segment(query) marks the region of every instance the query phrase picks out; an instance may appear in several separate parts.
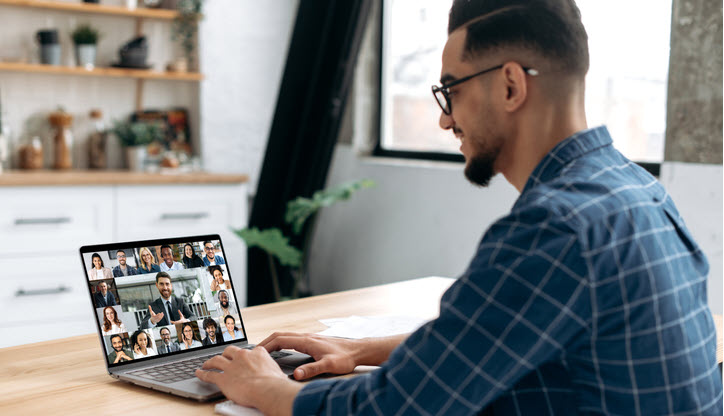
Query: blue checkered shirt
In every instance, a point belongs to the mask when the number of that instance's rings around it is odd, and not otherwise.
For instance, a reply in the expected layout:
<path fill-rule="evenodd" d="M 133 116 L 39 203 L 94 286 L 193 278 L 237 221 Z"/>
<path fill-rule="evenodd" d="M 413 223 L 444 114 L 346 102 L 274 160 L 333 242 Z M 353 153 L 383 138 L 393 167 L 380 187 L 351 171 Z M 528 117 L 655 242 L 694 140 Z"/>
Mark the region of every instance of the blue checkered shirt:
<path fill-rule="evenodd" d="M 397 348 L 379 370 L 350 379 L 314 381 L 306 385 L 294 401 L 294 414 L 375 415 L 424 414 L 567 415 L 571 414 L 678 415 L 722 414 L 722 385 L 715 355 L 716 335 L 706 296 L 707 262 L 664 188 L 649 174 L 616 151 L 605 126 L 580 132 L 558 144 L 535 168 L 510 214 L 494 223 L 485 234 L 468 269 L 442 297 L 439 317 L 423 326 Z"/>

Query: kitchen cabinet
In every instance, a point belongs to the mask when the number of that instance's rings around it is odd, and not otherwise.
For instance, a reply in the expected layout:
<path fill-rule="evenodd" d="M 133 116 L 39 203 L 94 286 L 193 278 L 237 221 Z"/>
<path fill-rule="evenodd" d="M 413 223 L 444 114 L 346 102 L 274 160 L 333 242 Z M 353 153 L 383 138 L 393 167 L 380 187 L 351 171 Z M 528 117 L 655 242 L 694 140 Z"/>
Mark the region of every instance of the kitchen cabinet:
<path fill-rule="evenodd" d="M 233 276 L 235 289 L 241 307 L 245 306 L 246 292 L 246 247 L 231 230 L 245 227 L 248 215 L 246 175 L 215 175 L 203 173 L 180 175 L 156 175 L 121 172 L 17 172 L 0 175 L 0 247 L 0 312 L 5 317 L 0 323 L 0 332 L 6 334 L 0 341 L 2 347 L 90 333 L 96 330 L 85 275 L 78 251 L 81 245 L 179 236 L 220 233 L 224 246 L 228 269 Z"/>

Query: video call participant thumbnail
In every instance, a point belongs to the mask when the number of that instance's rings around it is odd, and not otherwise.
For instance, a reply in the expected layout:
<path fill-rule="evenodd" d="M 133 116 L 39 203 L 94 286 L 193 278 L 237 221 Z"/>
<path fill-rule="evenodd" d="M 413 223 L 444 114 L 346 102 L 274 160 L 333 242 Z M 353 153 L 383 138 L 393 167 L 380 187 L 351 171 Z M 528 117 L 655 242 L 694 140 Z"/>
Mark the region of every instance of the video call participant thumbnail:
<path fill-rule="evenodd" d="M 211 318 L 206 318 L 203 320 L 202 327 L 206 333 L 206 337 L 201 341 L 204 346 L 219 344 L 223 343 L 221 332 L 219 327 L 215 320 Z"/>
<path fill-rule="evenodd" d="M 204 249 L 206 254 L 203 258 L 204 265 L 208 267 L 212 265 L 224 265 L 225 263 L 224 259 L 219 255 L 215 255 L 215 249 L 214 244 L 210 241 L 204 241 Z"/>
<path fill-rule="evenodd" d="M 131 355 L 131 351 L 127 349 L 124 349 L 124 343 L 123 339 L 120 335 L 116 334 L 112 335 L 110 339 L 113 350 L 108 356 L 109 363 L 116 364 L 120 362 L 132 361 Z"/>
<path fill-rule="evenodd" d="M 221 290 L 218 294 L 219 305 L 218 314 L 221 319 L 229 315 L 235 314 L 237 312 L 236 305 L 230 300 L 230 296 L 226 290 Z"/>
<path fill-rule="evenodd" d="M 151 273 L 156 273 L 161 271 L 159 266 L 156 264 L 156 260 L 151 251 L 148 247 L 142 247 L 139 251 L 139 255 L 141 259 L 141 263 L 138 269 L 138 274 Z"/>
<path fill-rule="evenodd" d="M 180 330 L 181 338 L 179 344 L 179 348 L 182 350 L 188 350 L 186 349 L 201 347 L 202 343 L 198 339 L 192 322 L 188 322 L 181 324 Z"/>
<path fill-rule="evenodd" d="M 112 272 L 114 277 L 119 277 L 135 275 L 139 274 L 138 270 L 134 267 L 127 265 L 127 260 L 125 252 L 122 250 L 118 250 L 116 254 L 117 258 L 119 264 L 113 268 Z"/>
<path fill-rule="evenodd" d="M 135 359 L 158 355 L 157 353 L 152 347 L 152 341 L 149 335 L 145 331 L 141 330 L 136 330 L 131 337 L 131 344 L 133 351 Z"/>
<path fill-rule="evenodd" d="M 115 297 L 109 290 L 108 284 L 105 281 L 101 281 L 96 287 L 96 291 L 93 296 L 95 307 L 98 308 L 109 306 L 113 306 L 117 304 Z"/>
<path fill-rule="evenodd" d="M 202 267 L 204 267 L 204 263 L 202 259 L 195 253 L 192 243 L 186 243 L 184 247 L 184 254 L 182 258 L 182 261 L 187 269 Z"/>
<path fill-rule="evenodd" d="M 105 335 L 118 334 L 128 332 L 126 327 L 119 318 L 117 312 L 115 308 L 111 306 L 108 306 L 103 309 L 103 334 Z"/>
<path fill-rule="evenodd" d="M 228 315 L 224 318 L 224 322 L 227 330 L 223 335 L 224 341 L 230 341 L 238 339 L 243 338 L 243 334 L 235 325 L 235 319 L 232 315 Z"/>
<path fill-rule="evenodd" d="M 148 306 L 149 312 L 141 323 L 141 329 L 153 328 L 157 326 L 166 326 L 172 324 L 178 324 L 190 321 L 195 316 L 183 299 L 177 297 L 172 294 L 173 289 L 170 276 L 164 272 L 159 272 L 156 276 L 156 286 L 160 296 L 152 304 Z"/>
<path fill-rule="evenodd" d="M 180 350 L 177 342 L 171 340 L 170 328 L 166 327 L 162 327 L 159 332 L 161 339 L 161 343 L 157 346 L 159 354 L 166 354 L 171 352 L 175 352 Z"/>
<path fill-rule="evenodd" d="M 171 246 L 167 245 L 161 245 L 161 256 L 163 261 L 160 265 L 160 271 L 164 272 L 176 270 L 184 270 L 184 265 L 180 263 L 175 261 L 173 254 L 173 250 Z"/>
<path fill-rule="evenodd" d="M 223 270 L 222 270 L 221 266 L 209 266 L 208 271 L 212 278 L 210 288 L 214 293 L 220 290 L 227 289 L 231 289 L 230 281 L 224 280 Z"/>
<path fill-rule="evenodd" d="M 91 259 L 92 267 L 88 270 L 88 274 L 89 280 L 96 280 L 111 279 L 113 278 L 110 267 L 105 267 L 104 263 L 101 257 L 98 253 L 93 253 Z"/>

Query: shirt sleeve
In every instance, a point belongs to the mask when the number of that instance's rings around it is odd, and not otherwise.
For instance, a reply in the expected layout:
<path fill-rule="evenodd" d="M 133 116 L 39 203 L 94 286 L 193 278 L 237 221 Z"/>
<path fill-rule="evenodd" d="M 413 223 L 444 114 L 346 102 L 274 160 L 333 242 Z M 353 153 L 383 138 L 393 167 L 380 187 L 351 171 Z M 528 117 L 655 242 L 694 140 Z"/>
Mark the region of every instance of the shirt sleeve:
<path fill-rule="evenodd" d="M 442 297 L 439 316 L 415 332 L 393 352 L 381 368 L 363 376 L 340 380 L 326 380 L 309 383 L 300 392 L 294 402 L 294 414 L 465 414 L 478 413 L 527 374 L 547 361 L 560 357 L 571 344 L 587 338 L 583 335 L 589 331 L 590 291 L 577 233 L 566 224 L 554 224 L 545 209 L 535 209 L 530 212 L 513 214 L 496 222 L 485 235 L 468 269 Z"/>

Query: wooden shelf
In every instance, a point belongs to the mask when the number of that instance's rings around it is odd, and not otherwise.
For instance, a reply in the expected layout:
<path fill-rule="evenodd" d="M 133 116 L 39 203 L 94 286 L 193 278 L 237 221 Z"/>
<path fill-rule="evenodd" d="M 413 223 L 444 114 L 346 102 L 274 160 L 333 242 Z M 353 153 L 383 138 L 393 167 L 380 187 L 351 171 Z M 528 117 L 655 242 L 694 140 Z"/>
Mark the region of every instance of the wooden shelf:
<path fill-rule="evenodd" d="M 179 15 L 178 10 L 160 9 L 143 8 L 129 9 L 125 7 L 88 3 L 82 3 L 80 0 L 76 3 L 47 0 L 0 0 L 0 5 L 4 5 L 35 8 L 55 10 L 82 13 L 100 14 L 166 20 L 172 20 Z"/>
<path fill-rule="evenodd" d="M 205 172 L 196 172 L 186 173 L 170 170 L 165 173 L 156 173 L 134 172 L 119 170 L 67 170 L 63 171 L 53 170 L 13 170 L 0 173 L 0 187 L 29 186 L 60 186 L 101 185 L 148 185 L 171 184 L 223 184 L 246 183 L 249 179 L 247 174 L 217 174 Z"/>
<path fill-rule="evenodd" d="M 134 69 L 107 67 L 97 67 L 91 70 L 80 67 L 58 66 L 40 64 L 15 63 L 0 62 L 0 71 L 6 71 L 30 73 L 40 73 L 62 75 L 91 76 L 106 77 L 118 77 L 138 79 L 172 80 L 183 81 L 200 81 L 204 79 L 203 75 L 199 73 L 191 72 L 184 73 L 180 72 L 164 72 L 149 70 Z"/>

